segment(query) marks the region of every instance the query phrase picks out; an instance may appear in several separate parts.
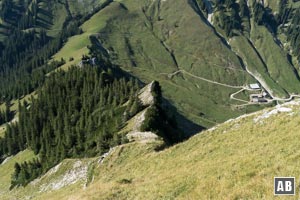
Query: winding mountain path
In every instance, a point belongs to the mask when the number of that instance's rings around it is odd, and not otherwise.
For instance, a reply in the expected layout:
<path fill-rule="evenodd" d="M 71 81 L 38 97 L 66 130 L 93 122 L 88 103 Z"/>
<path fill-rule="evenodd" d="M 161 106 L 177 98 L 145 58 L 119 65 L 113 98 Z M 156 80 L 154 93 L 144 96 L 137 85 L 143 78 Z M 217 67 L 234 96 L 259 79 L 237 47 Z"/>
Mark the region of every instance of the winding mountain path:
<path fill-rule="evenodd" d="M 179 70 L 173 73 L 169 74 L 168 73 L 168 78 L 171 78 L 176 75 L 180 73 L 186 74 L 192 77 L 208 82 L 214 84 L 230 88 L 239 89 L 244 89 L 247 87 L 243 86 L 234 86 L 222 83 L 221 83 L 214 81 L 201 77 L 194 75 L 186 71 L 181 69 L 182 70 Z M 162 73 L 160 74 L 164 74 L 166 73 Z"/>

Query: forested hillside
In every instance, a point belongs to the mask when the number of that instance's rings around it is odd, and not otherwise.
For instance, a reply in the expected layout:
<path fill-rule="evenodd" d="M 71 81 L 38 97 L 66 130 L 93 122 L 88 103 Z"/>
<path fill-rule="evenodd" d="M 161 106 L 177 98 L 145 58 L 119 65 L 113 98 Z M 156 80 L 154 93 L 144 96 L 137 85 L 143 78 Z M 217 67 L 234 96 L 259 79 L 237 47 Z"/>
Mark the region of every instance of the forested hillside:
<path fill-rule="evenodd" d="M 262 1 L 258 0 L 181 0 L 176 2 L 169 0 L 53 0 L 0 0 L 0 163 L 6 164 L 12 157 L 15 163 L 10 163 L 11 178 L 4 180 L 12 192 L 17 191 L 20 186 L 30 187 L 42 177 L 51 176 L 52 169 L 69 159 L 90 159 L 101 156 L 102 160 L 114 150 L 116 146 L 128 146 L 134 150 L 135 146 L 127 143 L 141 143 L 155 151 L 163 151 L 164 147 L 180 142 L 204 130 L 215 126 L 229 119 L 300 98 L 300 2 L 293 0 Z M 119 182 L 130 185 L 131 179 L 126 177 Z M 94 174 L 94 167 L 90 172 L 89 182 Z M 22 154 L 27 155 L 26 160 L 18 157 Z M 205 145 L 201 138 L 199 144 Z M 154 146 L 148 146 L 153 141 Z"/>
<path fill-rule="evenodd" d="M 72 68 L 66 73 L 62 71 L 56 73 L 49 77 L 45 84 L 39 93 L 37 99 L 31 99 L 31 104 L 29 109 L 27 105 L 20 105 L 19 112 L 19 122 L 8 126 L 4 139 L 0 140 L 1 151 L 1 155 L 12 155 L 27 148 L 32 149 L 36 155 L 39 155 L 39 161 L 31 162 L 20 166 L 16 165 L 15 180 L 12 180 L 12 186 L 26 184 L 51 167 L 66 158 L 75 157 L 91 157 L 97 155 L 102 154 L 112 146 L 120 144 L 123 136 L 117 134 L 118 130 L 128 120 L 123 118 L 123 114 L 126 109 L 130 111 L 129 116 L 136 115 L 140 108 L 135 96 L 139 87 L 137 83 L 123 79 L 118 80 L 114 78 L 113 74 L 109 75 L 98 68 L 94 68 L 87 66 L 83 69 Z M 122 105 L 130 100 L 127 106 Z"/>
<path fill-rule="evenodd" d="M 107 59 L 145 82 L 149 82 L 155 79 L 160 82 L 165 97 L 174 104 L 175 108 L 192 122 L 194 128 L 189 130 L 190 125 L 184 123 L 178 124 L 190 133 L 194 133 L 200 130 L 195 124 L 205 127 L 210 127 L 229 118 L 260 109 L 263 105 L 253 104 L 242 105 L 249 101 L 250 92 L 246 90 L 237 94 L 239 98 L 232 98 L 232 94 L 252 83 L 259 82 L 276 99 L 288 99 L 299 92 L 299 82 L 297 52 L 296 14 L 297 10 L 296 4 L 288 1 L 281 1 L 273 8 L 255 1 L 219 1 L 189 1 L 172 4 L 168 1 L 150 3 L 146 1 L 134 2 L 125 0 L 121 3 L 110 1 L 59 2 L 55 1 L 47 3 L 36 1 L 32 3 L 24 0 L 24 6 L 29 4 L 28 10 L 24 12 L 25 22 L 18 20 L 12 24 L 14 18 L 5 15 L 2 21 L 9 29 L 10 33 L 2 43 L 2 70 L 0 77 L 3 83 L 0 87 L 2 103 L 27 95 L 43 84 L 45 76 L 51 71 L 61 66 L 65 69 L 69 66 L 80 62 L 82 56 L 88 52 L 87 46 L 95 45 L 103 59 Z M 47 27 L 41 27 L 38 21 L 43 19 L 45 9 L 52 13 L 48 15 L 52 25 Z M 179 9 L 184 9 L 176 15 L 169 11 Z M 59 15 L 61 20 L 56 20 Z M 187 20 L 181 22 L 181 18 Z"/>
<path fill-rule="evenodd" d="M 0 156 L 2 161 L 6 158 L 26 149 L 32 149 L 38 158 L 31 161 L 15 164 L 15 172 L 11 181 L 11 188 L 27 184 L 66 158 L 83 157 L 90 157 L 103 154 L 112 147 L 128 141 L 125 135 L 118 133 L 128 120 L 145 108 L 137 97 L 141 84 L 115 66 L 111 65 L 109 60 L 102 55 L 91 36 L 90 55 L 82 55 L 82 65 L 70 68 L 67 72 L 59 70 L 54 73 L 49 73 L 65 63 L 64 59 L 57 61 L 50 61 L 51 56 L 57 52 L 71 36 L 81 33 L 80 24 L 89 19 L 94 13 L 108 5 L 110 0 L 93 8 L 91 12 L 76 12 L 75 4 L 71 9 L 68 1 L 62 2 L 52 1 L 54 2 L 21 1 L 17 3 L 10 1 L 3 1 L 1 11 L 2 27 L 6 28 L 5 38 L 1 44 L 0 55 L 1 67 L 0 72 L 1 82 L 0 89 L 1 97 L 0 101 L 5 104 L 5 109 L 0 111 L 0 125 L 7 123 L 4 137 L 0 139 Z M 148 112 L 143 127 L 144 131 L 152 131 L 166 137 L 167 142 L 172 143 L 180 136 L 169 136 L 163 129 L 169 127 L 157 123 L 158 120 L 169 121 L 160 108 L 161 100 L 157 100 Z M 55 35 L 49 33 L 50 27 L 41 26 L 41 14 L 47 14 L 52 21 L 51 13 L 58 12 L 53 9 L 62 3 L 69 13 L 62 24 L 64 28 Z M 17 114 L 10 109 L 10 102 L 14 99 L 20 99 L 36 90 L 38 92 L 27 101 L 18 102 Z M 161 99 L 160 89 L 155 96 Z M 86 61 L 93 58 L 93 64 Z M 14 118 L 18 118 L 13 122 L 9 122 Z M 45 6 L 49 10 L 44 10 Z"/>
<path fill-rule="evenodd" d="M 76 2 L 60 1 L 50 1 L 28 0 L 18 1 L 4 0 L 1 3 L 0 15 L 1 13 L 0 33 L 3 39 L 0 43 L 0 80 L 2 84 L 0 85 L 1 101 L 10 100 L 30 93 L 43 84 L 45 75 L 59 66 L 65 63 L 64 59 L 56 62 L 49 63 L 49 59 L 61 48 L 70 36 L 82 33 L 79 26 L 93 14 L 107 5 L 109 1 L 99 5 L 100 2 L 89 3 L 89 6 L 94 8 L 88 11 L 85 9 L 76 10 L 73 6 L 80 6 Z"/>
<path fill-rule="evenodd" d="M 129 141 L 126 136 L 118 133 L 121 128 L 126 125 L 127 120 L 134 116 L 144 108 L 137 96 L 139 85 L 136 81 L 126 79 L 126 76 L 120 79 L 120 70 L 86 65 L 82 68 L 73 67 L 67 72 L 59 71 L 50 76 L 38 93 L 38 99 L 30 98 L 30 106 L 26 103 L 19 105 L 19 119 L 17 123 L 12 123 L 7 126 L 6 132 L 4 138 L 0 140 L 0 156 L 4 159 L 29 147 L 40 158 L 29 162 L 15 165 L 15 173 L 12 179 L 12 187 L 21 185 L 25 185 L 36 178 L 61 161 L 66 158 L 70 158 L 91 157 L 105 153 L 109 148 Z M 163 136 L 169 136 L 169 142 L 179 137 L 168 133 L 164 132 L 164 121 L 168 122 L 161 109 L 159 100 L 161 95 L 158 88 L 154 92 L 157 99 L 154 103 L 154 106 L 147 111 L 146 120 L 141 131 L 152 131 Z"/>

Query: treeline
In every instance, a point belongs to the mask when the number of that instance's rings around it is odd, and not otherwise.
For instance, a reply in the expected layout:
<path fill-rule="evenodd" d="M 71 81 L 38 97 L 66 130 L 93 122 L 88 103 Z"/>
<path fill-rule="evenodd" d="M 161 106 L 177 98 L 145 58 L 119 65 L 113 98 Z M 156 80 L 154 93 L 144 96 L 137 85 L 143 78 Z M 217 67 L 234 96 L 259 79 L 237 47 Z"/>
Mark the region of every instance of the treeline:
<path fill-rule="evenodd" d="M 0 156 L 4 157 L 8 155 L 12 155 L 26 148 L 32 149 L 39 158 L 37 161 L 16 165 L 16 169 L 12 183 L 12 187 L 26 184 L 49 169 L 62 160 L 66 158 L 83 157 L 89 157 L 101 154 L 105 152 L 111 147 L 126 141 L 125 137 L 117 134 L 118 130 L 125 124 L 124 113 L 127 110 L 132 116 L 141 109 L 137 99 L 136 94 L 139 88 L 137 81 L 127 80 L 125 78 L 117 79 L 113 69 L 104 71 L 98 67 L 92 67 L 87 65 L 81 69 L 74 67 L 67 72 L 61 71 L 55 73 L 48 78 L 43 87 L 38 93 L 38 99 L 32 98 L 30 106 L 24 105 L 19 105 L 19 122 L 8 125 L 4 138 L 0 140 Z M 38 170 L 33 172 L 28 172 L 29 168 Z M 126 105 L 123 104 L 128 101 L 133 102 Z"/>
<path fill-rule="evenodd" d="M 2 0 L 0 8 L 0 16 L 2 20 L 2 21 L 15 25 L 25 11 L 25 7 L 23 7 L 27 5 L 32 2 L 30 1 L 32 0 L 20 0 L 16 2 L 15 1 L 7 0 Z"/>
<path fill-rule="evenodd" d="M 14 168 L 14 173 L 12 176 L 12 183 L 15 183 L 9 188 L 12 189 L 15 185 L 24 186 L 25 186 L 27 182 L 34 180 L 34 177 L 38 177 L 42 172 L 43 169 L 41 164 L 39 160 L 38 159 L 34 159 L 34 160 L 27 162 L 21 163 L 23 164 L 15 163 Z M 25 180 L 27 181 L 24 181 Z"/>
<path fill-rule="evenodd" d="M 64 63 L 64 61 L 51 63 L 49 66 L 48 62 L 49 58 L 56 53 L 60 49 L 70 36 L 82 33 L 79 27 L 80 19 L 70 16 L 69 15 L 63 25 L 64 29 L 54 38 L 49 37 L 44 29 L 40 27 L 36 30 L 37 13 L 39 9 L 37 1 L 32 2 L 27 0 L 23 1 L 18 1 L 17 5 L 13 2 L 9 0 L 3 1 L 1 12 L 9 12 L 13 16 L 14 16 L 13 12 L 22 13 L 18 15 L 18 20 L 15 20 L 16 24 L 7 25 L 9 29 L 9 33 L 4 41 L 0 44 L 0 82 L 2 83 L 0 86 L 0 102 L 2 102 L 23 96 L 35 90 L 36 88 L 41 86 L 44 81 L 45 74 L 46 74 Z M 11 21 L 9 16 L 2 16 L 2 21 Z M 13 4 L 12 8 L 7 6 Z M 30 30 L 23 31 L 28 28 Z M 27 8 L 30 4 L 30 9 Z"/>
<path fill-rule="evenodd" d="M 34 31 L 25 32 L 16 29 L 13 33 L 3 44 L 4 47 L 0 54 L 0 83 L 1 81 L 0 90 L 1 95 L 0 101 L 10 100 L 32 92 L 44 82 L 45 74 L 65 63 L 63 60 L 49 64 L 47 63 L 50 57 L 60 49 L 70 36 L 81 33 L 81 31 L 78 27 L 76 21 L 70 20 L 65 26 L 65 30 L 59 34 L 56 38 L 49 38 L 43 30 L 38 33 Z"/>
<path fill-rule="evenodd" d="M 292 54 L 297 57 L 298 62 L 300 63 L 300 8 L 296 8 L 292 6 L 288 0 L 279 0 L 278 10 L 277 14 L 270 8 L 263 5 L 260 0 L 254 0 L 250 6 L 247 5 L 248 1 L 246 0 L 211 0 L 213 12 L 215 13 L 214 18 L 214 25 L 215 25 L 222 29 L 227 37 L 232 37 L 236 35 L 245 34 L 245 33 L 249 36 L 251 27 L 250 22 L 251 17 L 258 26 L 264 26 L 272 33 L 274 37 L 278 37 L 278 33 L 284 33 L 287 37 L 287 41 L 290 45 Z M 204 13 L 208 14 L 208 5 L 207 1 L 203 0 L 196 0 L 200 8 Z M 299 0 L 293 0 L 293 2 L 299 2 Z"/>
<path fill-rule="evenodd" d="M 283 33 L 288 37 L 286 37 L 291 47 L 291 52 L 297 59 L 299 63 L 300 59 L 300 28 L 299 30 L 300 22 L 300 8 L 294 8 L 290 5 L 288 0 L 279 0 L 279 12 L 274 15 L 271 9 L 267 7 L 263 7 L 258 1 L 254 1 L 253 6 L 253 13 L 255 22 L 259 25 L 263 25 L 267 27 L 270 32 L 276 37 L 278 33 L 277 32 Z M 292 2 L 297 2 L 296 0 Z"/>
<path fill-rule="evenodd" d="M 144 107 L 136 96 L 140 86 L 137 81 L 127 77 L 117 68 L 112 66 L 107 57 L 107 52 L 98 47 L 96 37 L 91 37 L 90 56 L 96 57 L 97 65 L 91 66 L 85 63 L 81 68 L 73 67 L 67 72 L 59 71 L 44 78 L 46 74 L 65 63 L 64 59 L 48 64 L 48 59 L 61 48 L 70 36 L 81 33 L 79 26 L 83 21 L 82 16 L 68 16 L 64 24 L 64 31 L 60 32 L 56 38 L 49 38 L 44 30 L 37 31 L 33 28 L 29 31 L 21 30 L 34 25 L 33 19 L 35 11 L 33 7 L 28 18 L 22 15 L 18 25 L 13 28 L 12 33 L 0 46 L 0 72 L 0 102 L 7 102 L 14 98 L 18 98 L 39 88 L 36 99 L 32 97 L 29 106 L 26 102 L 18 107 L 19 117 L 18 122 L 7 124 L 4 138 L 0 138 L 0 161 L 27 148 L 34 151 L 38 158 L 30 162 L 16 164 L 11 183 L 11 188 L 18 186 L 25 185 L 45 172 L 65 158 L 78 158 L 94 156 L 104 153 L 111 147 L 127 141 L 125 136 L 117 134 L 127 121 Z M 179 132 L 169 126 L 176 127 L 175 120 L 170 119 L 165 115 L 161 106 L 161 91 L 158 83 L 156 81 L 154 90 L 155 102 L 148 110 L 146 114 L 146 119 L 142 127 L 145 131 L 150 130 L 164 137 L 170 143 L 178 141 Z M 9 109 L 9 104 L 7 103 L 6 109 L 0 112 L 0 122 L 4 123 L 10 121 L 13 116 Z M 107 6 L 112 1 L 108 0 L 103 6 Z M 85 17 L 91 17 L 91 13 Z"/>
<path fill-rule="evenodd" d="M 49 66 L 48 62 L 52 55 L 59 51 L 70 36 L 76 35 L 82 33 L 82 31 L 79 27 L 86 19 L 90 18 L 93 14 L 111 3 L 112 1 L 108 0 L 100 6 L 90 13 L 73 16 L 69 13 L 63 25 L 64 29 L 59 34 L 53 38 L 49 37 L 44 29 L 40 27 L 37 28 L 36 22 L 39 9 L 39 1 L 21 0 L 15 2 L 8 0 L 4 0 L 0 12 L 3 21 L 11 21 L 13 17 L 15 24 L 12 23 L 9 27 L 9 33 L 3 43 L 0 42 L 0 95 L 0 102 L 4 102 L 30 93 L 42 85 L 45 80 L 45 75 L 54 69 L 65 63 L 63 61 L 51 63 Z M 48 4 L 57 3 L 57 1 L 47 2 Z M 66 2 L 65 4 L 66 8 L 68 5 Z M 6 14 L 2 13 L 10 13 L 10 15 Z M 14 6 L 8 6 L 12 4 Z M 13 13 L 19 13 L 16 15 Z"/>
<path fill-rule="evenodd" d="M 279 11 L 275 16 L 271 16 L 271 12 L 269 11 L 269 14 L 266 14 L 266 10 L 268 10 L 267 8 L 261 8 L 258 10 L 264 10 L 264 14 L 263 18 L 261 14 L 260 18 L 256 21 L 260 22 L 262 18 L 264 21 L 268 22 L 267 26 L 272 28 L 274 33 L 276 29 L 279 30 L 287 36 L 286 38 L 290 45 L 292 51 L 291 52 L 295 57 L 296 55 L 297 60 L 300 61 L 300 27 L 299 29 L 300 23 L 300 8 L 294 8 L 290 5 L 288 0 L 280 0 L 279 5 Z M 298 0 L 293 0 L 293 2 L 298 2 Z M 261 23 L 259 24 L 264 24 L 265 26 L 265 23 Z"/>

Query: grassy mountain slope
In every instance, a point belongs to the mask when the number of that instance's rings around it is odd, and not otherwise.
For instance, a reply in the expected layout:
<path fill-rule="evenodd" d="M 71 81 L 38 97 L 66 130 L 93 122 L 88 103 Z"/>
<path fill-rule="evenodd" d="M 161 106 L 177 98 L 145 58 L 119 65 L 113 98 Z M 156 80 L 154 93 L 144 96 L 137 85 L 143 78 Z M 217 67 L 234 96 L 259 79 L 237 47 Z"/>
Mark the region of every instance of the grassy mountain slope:
<path fill-rule="evenodd" d="M 293 111 L 286 113 L 279 113 L 264 119 L 268 113 L 276 113 L 275 109 L 266 110 L 251 116 L 226 123 L 211 131 L 205 132 L 192 138 L 186 142 L 161 152 L 148 152 L 143 145 L 137 144 L 119 149 L 120 152 L 113 154 L 104 165 L 99 167 L 99 180 L 92 184 L 77 199 L 99 196 L 106 198 L 151 199 L 171 199 L 175 198 L 183 199 L 273 199 L 273 176 L 299 176 L 298 166 L 299 144 L 294 138 L 298 137 L 299 106 L 283 106 L 277 110 L 292 107 Z M 132 180 L 129 184 L 120 183 L 120 179 Z M 137 153 L 136 148 L 142 151 Z"/>
<path fill-rule="evenodd" d="M 19 116 L 18 109 L 18 104 L 19 102 L 23 104 L 25 101 L 30 103 L 30 101 L 31 97 L 35 97 L 37 96 L 36 92 L 32 92 L 34 93 L 29 94 L 24 97 L 20 98 L 19 100 L 15 100 L 10 102 L 10 109 L 13 114 L 14 114 L 14 118 L 13 120 L 14 122 L 18 120 L 18 114 Z M 6 125 L 7 124 L 3 124 L 1 125 L 0 126 L 0 138 L 4 136 L 5 135 Z M 0 104 L 0 110 L 5 110 L 5 103 L 1 103 L 3 104 Z"/>
<path fill-rule="evenodd" d="M 243 102 L 231 99 L 230 95 L 238 91 L 242 87 L 257 81 L 245 71 L 244 65 L 264 79 L 264 81 L 275 95 L 279 97 L 287 97 L 291 94 L 299 93 L 299 79 L 296 68 L 289 60 L 286 52 L 282 50 L 266 27 L 254 25 L 252 17 L 249 26 L 249 39 L 245 36 L 237 36 L 229 39 L 216 27 L 212 27 L 207 21 L 199 9 L 190 1 L 186 0 L 175 4 L 170 1 L 135 1 L 124 0 L 120 1 L 114 1 L 87 20 L 81 27 L 84 33 L 70 38 L 59 52 L 53 56 L 54 61 L 63 58 L 67 63 L 61 68 L 66 69 L 71 65 L 80 63 L 82 55 L 89 53 L 87 46 L 91 45 L 90 36 L 94 36 L 97 40 L 93 40 L 99 48 L 108 52 L 110 61 L 147 83 L 155 79 L 161 83 L 164 95 L 169 102 L 173 104 L 179 112 L 193 122 L 204 127 L 210 127 L 233 117 L 259 109 L 262 106 L 249 105 L 236 107 Z M 40 21 L 48 21 L 50 25 L 47 31 L 52 36 L 61 29 L 63 23 L 67 16 L 93 12 L 96 7 L 104 3 L 100 0 L 68 1 L 47 3 L 39 2 L 38 16 Z M 249 101 L 249 94 L 245 93 L 243 97 L 244 101 Z M 264 3 L 275 10 L 275 3 Z M 227 84 L 229 87 L 219 85 L 215 83 Z M 250 11 L 253 1 L 249 1 Z M 186 123 L 180 125 L 187 127 Z M 49 13 L 44 11 L 48 9 Z"/>
<path fill-rule="evenodd" d="M 5 199 L 10 199 L 11 195 L 30 195 L 34 199 L 158 199 L 273 199 L 273 176 L 299 176 L 300 172 L 298 167 L 300 151 L 299 143 L 295 138 L 299 137 L 299 102 L 279 106 L 265 110 L 227 122 L 191 138 L 187 141 L 164 150 L 158 152 L 154 150 L 160 142 L 142 143 L 137 142 L 119 146 L 108 155 L 100 165 L 97 158 L 81 162 L 89 162 L 88 167 L 90 173 L 80 181 L 57 190 L 50 190 L 46 192 L 38 192 L 43 186 L 57 183 L 57 177 L 63 177 L 71 171 L 78 160 L 66 160 L 55 169 L 51 176 L 45 175 L 34 189 L 33 183 L 25 188 L 19 188 L 10 193 L 6 193 Z M 0 169 L 7 166 L 5 163 Z"/>
<path fill-rule="evenodd" d="M 245 66 L 260 75 L 276 95 L 283 97 L 300 91 L 296 65 L 290 62 L 287 54 L 266 27 L 254 25 L 251 19 L 249 36 L 235 36 L 229 39 L 209 24 L 199 11 L 187 0 L 175 3 L 171 1 L 127 0 L 120 0 L 111 3 L 91 17 L 81 27 L 84 33 L 69 38 L 65 45 L 52 59 L 59 60 L 63 58 L 68 62 L 61 68 L 65 69 L 81 60 L 81 56 L 88 53 L 87 46 L 92 44 L 89 36 L 95 36 L 94 43 L 109 53 L 109 60 L 146 83 L 155 79 L 161 83 L 164 97 L 164 103 L 174 105 L 173 109 L 197 124 L 206 127 L 210 127 L 231 118 L 260 109 L 265 105 L 237 106 L 243 103 L 232 99 L 231 95 L 250 83 L 257 81 L 245 71 Z M 20 187 L 8 192 L 14 161 L 22 162 L 34 156 L 28 151 L 22 152 L 7 162 L 0 166 L 4 178 L 0 190 L 3 199 L 94 199 L 225 199 L 273 199 L 273 176 L 298 176 L 299 172 L 298 167 L 299 146 L 297 141 L 299 125 L 299 103 L 269 109 L 225 123 L 191 138 L 187 141 L 165 150 L 157 151 L 161 146 L 161 141 L 148 142 L 135 142 L 117 147 L 101 163 L 98 158 L 81 159 L 66 159 L 42 177 L 24 188 Z M 55 23 L 47 30 L 50 35 L 55 36 L 55 31 L 60 30 L 62 23 L 67 15 L 93 10 L 93 5 L 100 5 L 103 1 L 68 1 L 68 6 L 61 4 L 54 5 L 54 11 L 62 15 L 55 15 Z M 180 125 L 189 133 L 198 130 L 189 127 L 190 123 L 179 121 Z M 129 132 L 137 121 L 132 121 L 120 132 Z M 245 91 L 237 95 L 246 102 L 249 98 L 249 93 Z M 51 19 L 40 12 L 39 16 L 43 22 Z M 13 101 L 11 110 L 17 112 L 17 101 Z M 5 124 L 0 129 L 0 137 L 4 135 Z M 268 4 L 275 11 L 276 1 Z M 41 8 L 47 7 L 45 2 L 39 2 Z M 144 112 L 140 112 L 136 118 L 141 117 Z M 3 103 L 0 108 L 5 108 Z"/>
<path fill-rule="evenodd" d="M 225 12 L 216 6 L 212 15 L 212 23 L 215 27 L 228 41 L 235 51 L 243 60 L 248 69 L 252 72 L 263 78 L 265 83 L 268 85 L 269 89 L 275 96 L 282 97 L 287 96 L 290 94 L 299 93 L 299 79 L 298 64 L 294 63 L 291 61 L 293 57 L 289 51 L 285 51 L 283 47 L 285 40 L 281 41 L 280 38 L 285 36 L 278 23 L 278 33 L 273 33 L 270 25 L 265 25 L 266 21 L 260 24 L 257 23 L 257 13 L 255 5 L 260 5 L 260 3 L 254 4 L 254 2 L 261 2 L 261 1 L 249 0 L 245 9 L 249 13 L 240 18 L 238 16 L 235 20 L 241 20 L 240 32 L 235 29 L 233 35 L 229 37 L 224 31 L 224 27 L 220 29 L 224 24 L 220 18 L 225 15 L 228 19 L 232 17 L 232 11 L 241 13 L 240 8 L 237 7 L 239 2 L 235 4 L 235 8 L 226 7 Z M 263 1 L 261 3 L 265 9 L 265 15 L 272 15 L 274 21 L 278 14 L 279 1 Z M 292 2 L 288 2 L 287 7 L 294 5 Z M 265 16 L 263 19 L 267 21 Z"/>
<path fill-rule="evenodd" d="M 0 171 L 1 178 L 0 189 L 0 196 L 2 197 L 6 193 L 9 191 L 10 184 L 11 178 L 12 173 L 13 175 L 14 170 L 14 166 L 16 162 L 22 162 L 29 161 L 35 157 L 33 152 L 29 150 L 25 150 L 12 157 L 9 158 L 0 165 L 1 170 Z M 13 192 L 9 194 L 12 195 L 13 193 Z"/>
<path fill-rule="evenodd" d="M 164 95 L 175 107 L 182 114 L 194 123 L 209 127 L 233 117 L 259 109 L 257 106 L 249 105 L 245 107 L 239 106 L 235 109 L 237 105 L 244 104 L 239 101 L 231 99 L 230 95 L 238 91 L 238 87 L 242 87 L 257 81 L 244 69 L 246 65 L 250 71 L 262 79 L 269 91 L 276 97 L 282 98 L 287 97 L 291 94 L 298 94 L 300 91 L 297 67 L 289 58 L 287 52 L 283 50 L 278 39 L 273 36 L 265 26 L 255 24 L 253 16 L 248 20 L 244 19 L 245 35 L 235 36 L 229 39 L 217 26 L 213 27 L 207 20 L 204 15 L 193 1 L 184 0 L 175 4 L 170 1 L 148 0 L 139 1 L 119 0 L 112 3 L 100 11 L 82 25 L 83 34 L 72 37 L 61 50 L 53 57 L 56 61 L 62 58 L 68 61 L 62 68 L 67 69 L 70 65 L 78 63 L 83 55 L 88 53 L 87 45 L 91 45 L 90 35 L 98 39 L 94 42 L 103 50 L 109 53 L 109 57 L 112 62 L 147 83 L 154 79 L 161 83 Z M 279 1 L 265 2 L 264 6 L 270 8 L 275 14 L 278 9 Z M 249 1 L 249 9 L 252 13 L 254 1 Z M 245 94 L 243 99 L 249 101 L 249 94 Z M 230 87 L 221 86 L 215 83 L 226 84 Z M 289 2 L 294 7 L 296 3 Z M 214 13 L 216 19 L 219 13 Z M 230 15 L 229 10 L 225 15 Z"/>
<path fill-rule="evenodd" d="M 231 46 L 238 55 L 242 58 L 244 63 L 251 72 L 258 75 L 258 76 L 262 77 L 265 82 L 270 88 L 270 89 L 275 95 L 279 95 L 283 96 L 287 95 L 286 91 L 280 86 L 276 83 L 274 79 L 271 78 L 268 69 L 265 64 L 263 60 L 259 57 L 259 53 L 252 46 L 248 39 L 242 36 L 236 36 L 230 40 L 230 44 Z"/>
<path fill-rule="evenodd" d="M 121 0 L 123 1 L 114 1 L 94 15 L 81 26 L 83 34 L 71 37 L 60 51 L 53 56 L 54 60 L 66 59 L 66 63 L 62 68 L 67 69 L 69 65 L 78 64 L 84 54 L 88 53 L 87 45 L 91 45 L 90 36 L 96 37 L 96 45 L 108 52 L 110 61 L 136 76 L 146 83 L 156 79 L 161 83 L 164 95 L 170 103 L 172 103 L 179 112 L 193 122 L 204 127 L 210 127 L 233 117 L 259 109 L 259 106 L 249 105 L 236 109 L 236 105 L 244 104 L 240 101 L 232 100 L 229 96 L 236 92 L 242 87 L 257 81 L 245 71 L 244 65 L 248 66 L 251 71 L 262 77 L 272 92 L 279 97 L 287 97 L 291 94 L 299 93 L 299 79 L 296 68 L 289 60 L 286 52 L 282 50 L 266 27 L 254 25 L 252 17 L 249 26 L 249 38 L 238 36 L 235 43 L 223 36 L 217 27 L 213 27 L 208 23 L 203 14 L 191 1 L 186 0 L 175 4 L 170 1 L 150 1 L 146 0 L 140 1 Z M 38 28 L 46 23 L 48 34 L 53 37 L 62 27 L 63 23 L 67 16 L 93 12 L 97 6 L 103 5 L 104 1 L 99 0 L 87 1 L 38 2 Z M 268 5 L 275 10 L 275 4 L 266 2 L 264 6 Z M 249 95 L 245 93 L 243 100 L 249 101 Z M 226 84 L 230 87 L 221 86 L 216 83 Z M 253 1 L 249 1 L 250 11 Z M 246 40 L 250 42 L 240 42 Z M 227 41 L 232 47 L 228 46 Z M 248 54 L 250 51 L 251 59 Z M 241 57 L 240 61 L 237 55 Z"/>
<path fill-rule="evenodd" d="M 41 28 L 46 29 L 50 36 L 55 36 L 62 28 L 64 22 L 67 16 L 67 11 L 64 2 L 56 1 L 37 1 L 28 1 L 27 9 L 20 8 L 17 1 L 13 1 L 13 8 L 10 8 L 12 13 L 15 13 L 11 15 L 19 15 L 17 16 L 10 16 L 7 21 L 0 21 L 0 38 L 5 39 L 6 35 L 10 34 L 11 28 L 16 27 L 19 22 L 21 15 L 32 11 L 32 3 L 37 3 L 37 16 L 35 26 L 30 28 L 35 28 L 38 30 Z"/>
<path fill-rule="evenodd" d="M 81 27 L 84 33 L 80 35 L 78 35 L 71 37 L 61 50 L 53 56 L 53 60 L 58 60 L 62 58 L 64 58 L 67 62 L 66 64 L 61 67 L 66 70 L 69 66 L 73 65 L 77 65 L 81 59 L 82 55 L 88 54 L 88 50 L 87 46 L 91 44 L 90 43 L 89 37 L 94 34 L 97 34 L 101 29 L 101 28 L 105 27 L 105 24 L 106 20 L 114 13 L 105 12 L 105 10 L 101 11 L 100 11 L 93 16 L 88 21 L 84 23 Z M 75 59 L 71 61 L 69 61 L 69 60 L 71 57 Z"/>
<path fill-rule="evenodd" d="M 289 62 L 287 54 L 276 42 L 276 38 L 274 38 L 270 32 L 266 28 L 261 26 L 257 26 L 253 24 L 251 32 L 251 39 L 253 42 L 253 44 L 261 56 L 267 68 L 271 78 L 279 85 L 283 88 L 290 93 L 300 93 L 299 84 L 299 79 L 297 78 L 298 74 L 296 70 L 293 65 Z"/>
<path fill-rule="evenodd" d="M 145 82 L 155 79 L 161 83 L 164 95 L 184 115 L 194 122 L 203 126 L 208 127 L 232 117 L 240 115 L 253 108 L 238 110 L 233 110 L 230 104 L 239 104 L 239 102 L 231 102 L 229 98 L 230 94 L 236 92 L 237 88 L 224 87 L 205 81 L 201 78 L 234 86 L 241 86 L 254 81 L 243 69 L 237 57 L 204 21 L 187 1 L 182 1 L 175 4 L 170 1 L 125 1 L 114 2 L 99 12 L 82 25 L 83 34 L 72 37 L 61 51 L 55 55 L 54 59 L 64 58 L 66 60 L 74 56 L 74 61 L 67 62 L 64 68 L 78 63 L 82 55 L 87 53 L 86 46 L 90 44 L 88 37 L 92 35 L 96 36 L 99 42 L 108 52 L 113 63 L 119 65 L 124 69 Z M 193 75 L 179 73 L 180 69 Z"/>
<path fill-rule="evenodd" d="M 18 1 L 14 1 L 14 8 L 11 10 L 20 15 L 33 11 L 31 5 L 36 2 L 37 6 L 37 17 L 35 26 L 31 28 L 35 28 L 38 30 L 42 28 L 46 30 L 49 36 L 54 37 L 64 28 L 63 26 L 65 21 L 69 15 L 73 16 L 86 14 L 91 13 L 99 6 L 105 1 L 103 0 L 91 0 L 77 1 L 70 0 L 54 1 L 32 0 L 34 1 L 29 1 L 28 8 L 24 10 L 19 8 Z M 7 34 L 9 34 L 9 30 L 18 23 L 19 18 L 11 17 L 12 19 L 6 22 L 0 20 L 0 41 L 4 39 Z"/>
<path fill-rule="evenodd" d="M 68 0 L 69 8 L 71 15 L 78 15 L 78 13 L 82 13 L 80 14 L 87 13 L 91 13 L 97 7 L 101 5 L 104 1 L 105 0 L 88 0 L 76 1 Z"/>

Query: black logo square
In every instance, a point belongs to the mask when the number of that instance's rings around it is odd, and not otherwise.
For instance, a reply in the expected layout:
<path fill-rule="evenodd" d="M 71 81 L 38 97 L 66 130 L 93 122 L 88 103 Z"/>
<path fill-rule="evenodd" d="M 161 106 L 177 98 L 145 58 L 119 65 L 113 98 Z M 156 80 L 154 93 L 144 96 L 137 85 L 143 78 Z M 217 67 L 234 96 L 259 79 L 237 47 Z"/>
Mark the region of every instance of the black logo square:
<path fill-rule="evenodd" d="M 295 177 L 274 177 L 274 195 L 295 195 Z"/>

